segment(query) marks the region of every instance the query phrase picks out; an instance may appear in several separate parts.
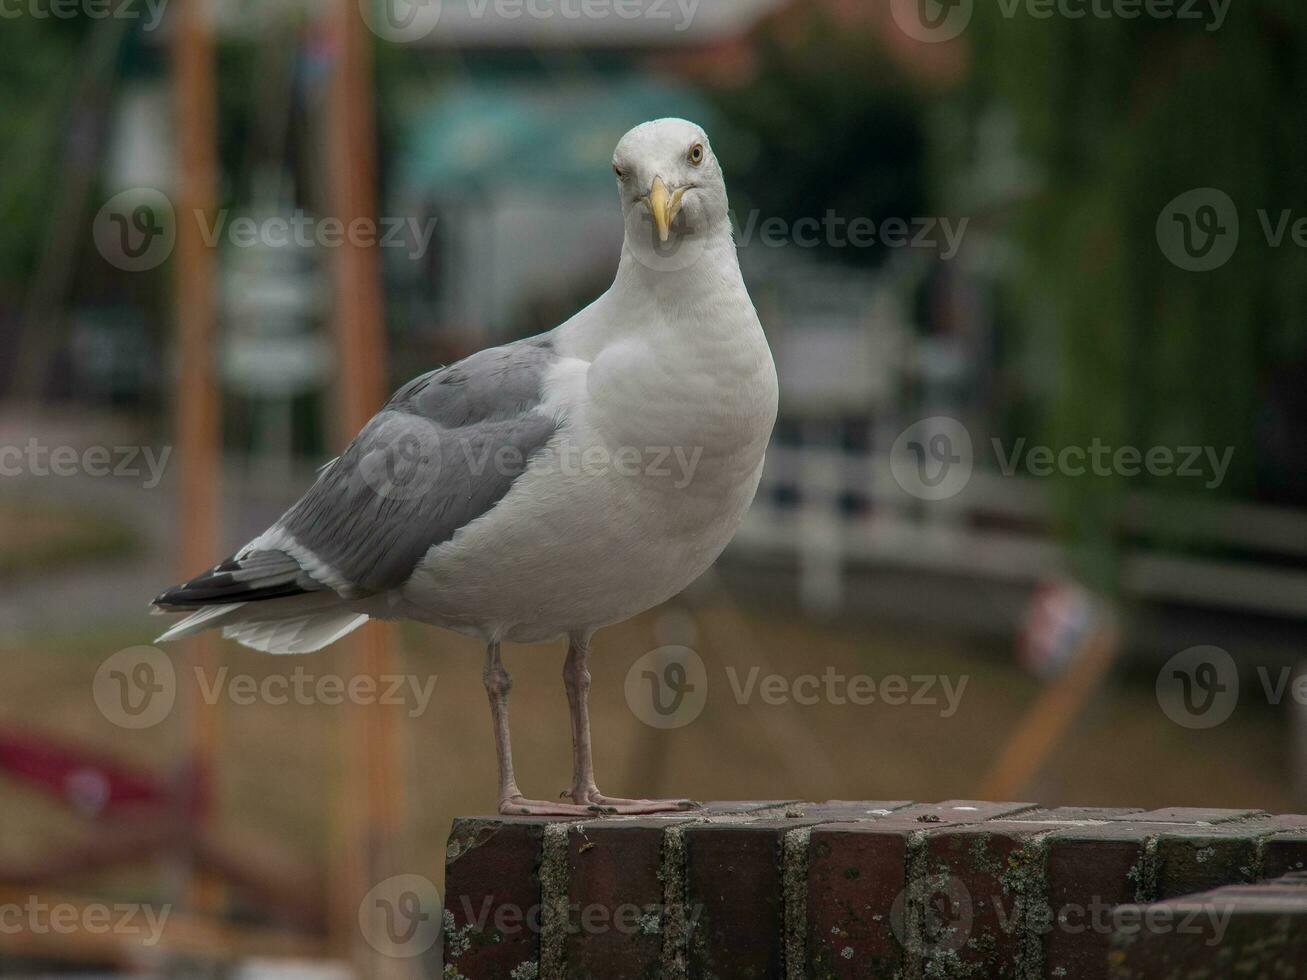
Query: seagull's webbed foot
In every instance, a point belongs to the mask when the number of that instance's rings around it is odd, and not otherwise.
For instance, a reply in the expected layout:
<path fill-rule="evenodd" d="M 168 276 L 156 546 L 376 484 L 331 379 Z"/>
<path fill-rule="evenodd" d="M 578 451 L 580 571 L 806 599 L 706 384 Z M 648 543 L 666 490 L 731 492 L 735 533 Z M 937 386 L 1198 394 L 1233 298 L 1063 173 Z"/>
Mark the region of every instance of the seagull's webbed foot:
<path fill-rule="evenodd" d="M 585 803 L 603 813 L 616 814 L 647 814 L 693 810 L 702 808 L 702 804 L 689 799 L 631 799 L 606 796 L 594 788 L 572 793 L 573 800 L 578 804 Z"/>
<path fill-rule="evenodd" d="M 498 809 L 501 815 L 564 816 L 584 818 L 593 818 L 599 811 L 598 807 L 582 803 L 565 803 L 527 799 L 519 794 L 500 799 Z"/>

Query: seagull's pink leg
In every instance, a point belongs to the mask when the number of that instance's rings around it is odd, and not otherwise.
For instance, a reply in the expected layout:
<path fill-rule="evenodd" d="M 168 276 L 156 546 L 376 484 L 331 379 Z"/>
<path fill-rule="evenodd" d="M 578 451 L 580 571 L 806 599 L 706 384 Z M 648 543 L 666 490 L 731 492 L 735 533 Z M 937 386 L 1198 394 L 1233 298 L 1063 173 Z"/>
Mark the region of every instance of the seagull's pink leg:
<path fill-rule="evenodd" d="M 591 817 L 597 811 L 592 807 L 584 805 L 532 800 L 523 797 L 516 783 L 513 767 L 510 736 L 507 713 L 508 696 L 511 689 L 511 677 L 501 661 L 499 642 L 488 644 L 483 679 L 489 699 L 494 728 L 499 777 L 499 797 L 498 810 L 502 814 L 549 816 L 553 815 Z"/>
<path fill-rule="evenodd" d="M 574 756 L 574 774 L 571 795 L 576 804 L 587 804 L 606 813 L 637 814 L 676 811 L 696 808 L 699 804 L 689 800 L 658 800 L 614 798 L 601 794 L 595 783 L 588 712 L 588 696 L 592 677 L 588 670 L 589 634 L 572 634 L 569 638 L 569 648 L 563 671 L 570 709 Z"/>

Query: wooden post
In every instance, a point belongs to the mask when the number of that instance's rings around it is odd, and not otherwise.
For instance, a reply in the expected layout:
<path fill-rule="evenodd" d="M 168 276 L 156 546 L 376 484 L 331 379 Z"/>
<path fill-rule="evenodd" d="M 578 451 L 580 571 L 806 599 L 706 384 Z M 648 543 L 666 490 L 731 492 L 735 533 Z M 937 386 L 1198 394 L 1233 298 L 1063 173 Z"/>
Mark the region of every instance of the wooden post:
<path fill-rule="evenodd" d="M 1062 741 L 1066 733 L 1081 715 L 1090 698 L 1098 689 L 1117 657 L 1120 646 L 1115 626 L 1103 625 L 1089 635 L 1074 661 L 1068 665 L 1063 674 L 1048 684 L 1007 742 L 981 788 L 981 797 L 997 800 L 1009 799 L 1024 792 Z"/>
<path fill-rule="evenodd" d="M 356 0 L 337 0 L 330 12 L 333 70 L 328 103 L 328 183 L 331 213 L 348 229 L 335 261 L 335 308 L 338 355 L 338 438 L 343 445 L 380 407 L 385 397 L 384 326 L 379 257 L 375 247 L 364 247 L 348 230 L 357 220 L 376 221 L 374 97 L 369 43 Z M 379 880 L 400 870 L 393 865 L 404 816 L 399 732 L 384 705 L 350 706 L 348 724 L 342 727 L 345 786 L 341 795 L 345 864 L 340 870 L 339 905 L 333 916 L 340 952 L 349 956 L 365 977 L 395 976 L 406 972 L 399 961 L 383 960 L 359 942 L 359 901 Z M 384 624 L 372 622 L 355 633 L 348 643 L 355 673 L 375 677 L 392 672 Z"/>
<path fill-rule="evenodd" d="M 214 59 L 206 0 L 178 0 L 171 49 L 175 108 L 176 156 L 176 198 L 175 295 L 179 349 L 176 395 L 177 433 L 180 478 L 178 511 L 180 576 L 187 579 L 209 566 L 218 554 L 220 424 L 219 399 L 214 372 L 216 333 L 215 254 L 205 243 L 197 215 L 211 216 L 215 207 L 216 161 Z M 219 738 L 217 708 L 193 696 L 189 705 L 191 761 L 201 784 L 212 785 Z M 212 676 L 215 652 L 211 637 L 205 633 L 187 640 L 185 649 L 194 662 Z M 210 909 L 221 899 L 215 882 L 195 879 L 191 899 L 195 907 Z"/>

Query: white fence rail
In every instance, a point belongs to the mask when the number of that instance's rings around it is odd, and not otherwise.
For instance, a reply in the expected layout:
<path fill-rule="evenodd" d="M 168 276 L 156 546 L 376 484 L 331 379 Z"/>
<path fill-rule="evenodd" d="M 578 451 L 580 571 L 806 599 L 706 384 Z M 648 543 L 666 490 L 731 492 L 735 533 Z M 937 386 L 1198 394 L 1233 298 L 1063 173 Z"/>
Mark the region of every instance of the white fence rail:
<path fill-rule="evenodd" d="M 1066 575 L 1063 552 L 1049 530 L 1051 511 L 1040 480 L 977 468 L 963 491 L 946 501 L 920 501 L 904 491 L 892 476 L 888 455 L 810 446 L 772 446 L 758 496 L 736 540 L 736 553 L 781 554 L 797 560 L 802 601 L 813 609 L 837 609 L 843 600 L 845 575 L 860 567 L 900 567 L 1033 585 Z M 1130 547 L 1122 558 L 1122 584 L 1127 594 L 1140 599 L 1182 602 L 1246 612 L 1307 619 L 1307 569 L 1299 559 L 1307 558 L 1307 514 L 1294 510 L 1134 493 L 1125 500 L 1123 531 L 1182 534 L 1186 542 L 1244 552 L 1249 558 L 1206 558 L 1158 547 Z"/>

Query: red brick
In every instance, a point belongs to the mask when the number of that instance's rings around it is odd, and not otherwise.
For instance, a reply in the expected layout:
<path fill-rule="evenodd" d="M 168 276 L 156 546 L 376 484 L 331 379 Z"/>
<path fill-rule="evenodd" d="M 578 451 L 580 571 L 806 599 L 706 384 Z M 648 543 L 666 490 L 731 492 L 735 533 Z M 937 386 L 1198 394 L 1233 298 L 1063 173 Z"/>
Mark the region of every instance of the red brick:
<path fill-rule="evenodd" d="M 1109 819 L 1132 820 L 1163 823 L 1218 824 L 1258 817 L 1267 815 L 1265 811 L 1192 807 L 1169 807 L 1108 818 Z"/>
<path fill-rule="evenodd" d="M 781 856 L 782 834 L 797 822 L 768 820 L 739 824 L 723 823 L 690 825 L 685 828 L 687 913 L 691 920 L 688 945 L 688 970 L 690 978 L 722 978 L 728 980 L 758 980 L 784 977 Z"/>
<path fill-rule="evenodd" d="M 1256 835 L 1221 832 L 1221 828 L 1195 828 L 1183 831 L 1169 831 L 1159 836 L 1156 846 L 1157 870 L 1157 897 L 1163 899 L 1207 890 L 1216 887 L 1254 880 L 1258 864 L 1258 847 Z"/>
<path fill-rule="evenodd" d="M 716 801 L 703 804 L 699 810 L 689 811 L 690 815 L 709 816 L 743 814 L 753 814 L 762 811 L 778 810 L 784 808 L 799 805 L 804 805 L 805 801 L 799 800 L 773 800 L 769 801 Z M 684 814 L 673 814 L 670 816 L 679 816 Z"/>
<path fill-rule="evenodd" d="M 1058 825 L 1009 821 L 992 821 L 981 824 L 932 831 L 926 839 L 920 861 L 913 861 L 909 887 L 923 880 L 929 881 L 929 899 L 935 903 L 926 922 L 944 922 L 948 929 L 929 934 L 920 952 L 922 971 L 927 975 L 977 975 L 997 980 L 1019 976 L 1024 962 L 1035 962 L 1039 954 L 1039 934 L 1035 929 L 1038 911 L 1045 910 L 1043 852 L 1036 839 Z M 934 896 L 948 902 L 946 908 Z"/>
<path fill-rule="evenodd" d="M 1307 831 L 1296 830 L 1274 835 L 1264 840 L 1260 845 L 1262 873 L 1268 877 L 1275 877 L 1290 873 L 1307 870 Z"/>
<path fill-rule="evenodd" d="M 447 929 L 444 937 L 445 963 L 454 965 L 466 980 L 500 980 L 524 963 L 538 963 L 540 946 L 541 887 L 538 875 L 545 819 L 516 817 L 455 819 L 446 859 L 446 923 L 452 915 L 452 930 Z"/>
<path fill-rule="evenodd" d="M 1209 980 L 1220 977 L 1293 978 L 1302 976 L 1307 959 L 1307 878 L 1288 877 L 1256 885 L 1228 887 L 1148 905 L 1124 907 L 1120 912 L 1133 918 L 1119 923 L 1112 942 L 1110 977 L 1114 980 L 1152 980 L 1161 976 L 1173 980 Z"/>
<path fill-rule="evenodd" d="M 956 800 L 938 804 L 917 804 L 895 809 L 886 815 L 868 814 L 867 819 L 816 826 L 810 837 L 807 900 L 806 964 L 811 975 L 835 978 L 865 978 L 891 975 L 905 963 L 904 950 L 891 918 L 895 902 L 907 886 L 906 868 L 909 838 L 914 834 L 1030 811 L 1032 804 Z M 901 903 L 898 926 L 903 929 Z"/>
<path fill-rule="evenodd" d="M 1136 819 L 1145 811 L 1139 808 L 1099 807 L 1057 807 L 1053 808 L 1041 808 L 1016 815 L 1009 819 L 1040 822 L 1129 820 Z"/>
<path fill-rule="evenodd" d="M 1152 835 L 1148 825 L 1110 824 L 1061 829 L 1045 838 L 1047 898 L 1054 917 L 1053 927 L 1043 938 L 1044 975 L 1093 980 L 1107 975 L 1107 956 L 1111 940 L 1111 922 L 1107 908 L 1145 898 L 1140 892 L 1146 844 Z"/>
<path fill-rule="evenodd" d="M 891 910 L 895 900 L 905 887 L 908 838 L 916 829 L 877 830 L 874 822 L 824 825 L 813 829 L 809 842 L 806 955 L 808 969 L 811 976 L 838 978 L 875 978 L 895 975 L 903 963 L 903 950 L 891 926 Z"/>
<path fill-rule="evenodd" d="M 807 803 L 796 809 L 805 821 L 837 822 L 862 821 L 874 822 L 912 805 L 912 801 L 901 800 L 889 801 L 851 801 L 834 800 L 821 803 Z"/>
<path fill-rule="evenodd" d="M 679 820 L 650 820 L 613 822 L 593 821 L 570 828 L 568 843 L 568 933 L 564 942 L 565 976 L 578 978 L 603 977 L 618 980 L 651 980 L 659 975 L 663 936 L 664 892 L 660 875 L 664 832 L 669 825 L 686 822 L 684 817 Z"/>

